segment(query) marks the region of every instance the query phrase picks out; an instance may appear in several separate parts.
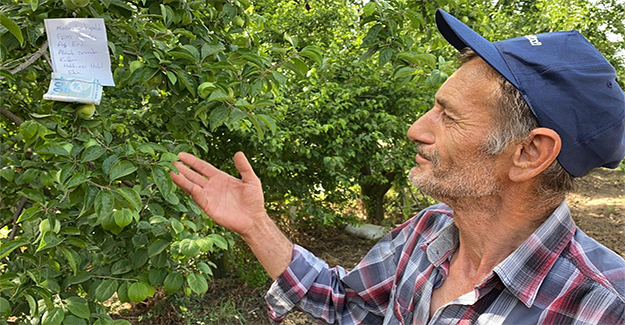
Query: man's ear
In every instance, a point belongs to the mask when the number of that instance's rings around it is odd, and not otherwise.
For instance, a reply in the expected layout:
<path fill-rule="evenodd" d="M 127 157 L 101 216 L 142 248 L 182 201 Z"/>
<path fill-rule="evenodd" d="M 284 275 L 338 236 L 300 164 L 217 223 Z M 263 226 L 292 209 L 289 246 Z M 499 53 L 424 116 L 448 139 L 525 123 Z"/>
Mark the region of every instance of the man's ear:
<path fill-rule="evenodd" d="M 509 177 L 512 181 L 519 182 L 529 180 L 535 177 L 551 165 L 558 155 L 561 148 L 561 140 L 558 134 L 553 130 L 546 128 L 536 128 L 530 132 L 528 139 L 521 144 L 517 145 L 512 157 L 512 165 L 509 171 Z"/>

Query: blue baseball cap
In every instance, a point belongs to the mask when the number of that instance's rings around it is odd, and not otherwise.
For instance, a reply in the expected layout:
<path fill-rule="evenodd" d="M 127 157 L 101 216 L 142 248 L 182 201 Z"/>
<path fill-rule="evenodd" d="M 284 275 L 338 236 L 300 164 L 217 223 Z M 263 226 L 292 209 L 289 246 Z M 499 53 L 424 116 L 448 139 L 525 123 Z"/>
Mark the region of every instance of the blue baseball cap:
<path fill-rule="evenodd" d="M 625 156 L 625 95 L 617 82 L 616 71 L 601 53 L 595 48 L 577 31 L 564 31 L 532 35 L 499 41 L 492 43 L 472 30 L 463 23 L 445 11 L 438 9 L 436 13 L 436 22 L 440 32 L 450 44 L 460 51 L 467 47 L 471 49 L 519 90 L 535 116 L 539 125 L 554 130 L 561 137 L 562 147 L 557 159 L 570 174 L 576 177 L 582 176 L 598 166 L 616 168 Z"/>

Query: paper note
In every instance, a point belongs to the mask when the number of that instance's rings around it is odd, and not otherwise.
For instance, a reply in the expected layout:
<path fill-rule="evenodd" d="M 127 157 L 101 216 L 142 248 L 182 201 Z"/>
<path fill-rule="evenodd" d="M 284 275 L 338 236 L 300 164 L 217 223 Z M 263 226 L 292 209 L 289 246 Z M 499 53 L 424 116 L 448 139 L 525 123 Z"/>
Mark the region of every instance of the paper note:
<path fill-rule="evenodd" d="M 74 76 L 85 79 L 98 79 L 103 86 L 114 86 L 108 49 L 106 31 L 104 20 L 100 18 L 64 18 L 62 19 L 46 19 L 45 24 L 53 68 L 54 72 L 70 76 Z"/>

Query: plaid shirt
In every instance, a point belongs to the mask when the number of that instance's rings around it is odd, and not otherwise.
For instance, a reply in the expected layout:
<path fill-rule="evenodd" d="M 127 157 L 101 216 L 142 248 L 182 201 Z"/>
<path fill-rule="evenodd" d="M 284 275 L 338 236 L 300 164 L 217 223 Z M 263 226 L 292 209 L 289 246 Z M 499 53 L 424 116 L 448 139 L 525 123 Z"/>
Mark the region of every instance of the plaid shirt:
<path fill-rule="evenodd" d="M 625 324 L 625 261 L 613 252 L 590 238 L 574 225 L 567 203 L 563 202 L 545 222 L 472 291 L 443 306 L 432 317 L 429 312 L 432 290 L 442 284 L 448 274 L 450 258 L 458 246 L 458 230 L 453 221 L 451 208 L 441 204 L 430 207 L 392 231 L 373 247 L 359 264 L 349 274 L 341 267 L 329 268 L 327 264 L 299 246 L 295 246 L 291 264 L 272 285 L 266 296 L 270 319 L 279 323 L 291 309 L 297 306 L 322 323 L 349 324 L 515 324 Z"/>

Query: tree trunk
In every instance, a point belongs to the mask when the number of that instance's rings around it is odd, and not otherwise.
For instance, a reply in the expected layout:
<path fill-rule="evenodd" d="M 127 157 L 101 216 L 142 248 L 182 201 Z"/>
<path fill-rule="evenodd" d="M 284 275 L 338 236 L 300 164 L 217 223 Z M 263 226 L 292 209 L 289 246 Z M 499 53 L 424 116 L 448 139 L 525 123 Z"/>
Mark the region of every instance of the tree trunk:
<path fill-rule="evenodd" d="M 367 197 L 364 201 L 367 218 L 367 222 L 375 224 L 378 224 L 382 222 L 384 218 L 384 201 L 385 195 L 392 186 L 392 182 L 396 175 L 396 171 L 385 171 L 381 174 L 386 178 L 386 182 L 382 184 L 378 183 L 365 182 L 361 182 L 361 193 Z M 363 167 L 361 170 L 361 175 L 366 176 L 371 175 L 371 171 L 369 167 Z"/>

